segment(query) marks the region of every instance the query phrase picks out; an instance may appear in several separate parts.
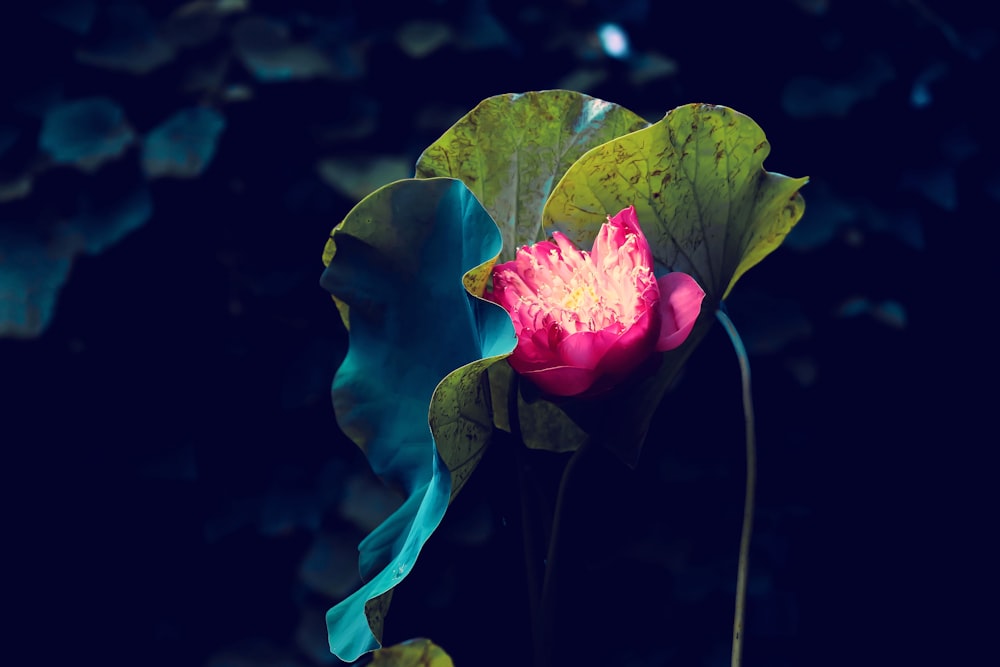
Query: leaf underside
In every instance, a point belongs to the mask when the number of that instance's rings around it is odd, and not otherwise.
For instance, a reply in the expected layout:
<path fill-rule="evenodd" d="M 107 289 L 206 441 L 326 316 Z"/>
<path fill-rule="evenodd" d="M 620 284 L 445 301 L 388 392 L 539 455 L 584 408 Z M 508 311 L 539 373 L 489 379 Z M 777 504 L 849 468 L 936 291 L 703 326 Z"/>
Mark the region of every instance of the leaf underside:
<path fill-rule="evenodd" d="M 488 214 L 461 181 L 445 178 L 408 179 L 389 184 L 362 200 L 333 231 L 323 259 L 328 265 L 320 282 L 334 295 L 350 331 L 349 351 L 334 379 L 332 396 L 339 427 L 363 449 L 375 473 L 403 490 L 407 500 L 359 545 L 361 574 L 366 584 L 326 613 L 331 649 L 340 659 L 350 661 L 378 647 L 392 590 L 411 570 L 423 545 L 440 522 L 449 502 L 465 482 L 491 436 L 488 393 L 474 391 L 488 367 L 511 353 L 516 341 L 509 316 L 499 307 L 472 294 L 480 294 L 501 247 L 499 231 Z"/>

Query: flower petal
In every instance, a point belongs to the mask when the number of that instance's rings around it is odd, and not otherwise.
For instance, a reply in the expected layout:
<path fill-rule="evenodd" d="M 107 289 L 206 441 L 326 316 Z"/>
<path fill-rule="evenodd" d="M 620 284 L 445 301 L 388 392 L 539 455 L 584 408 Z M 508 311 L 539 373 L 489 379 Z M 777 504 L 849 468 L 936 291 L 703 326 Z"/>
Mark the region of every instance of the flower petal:
<path fill-rule="evenodd" d="M 640 226 L 634 205 L 622 210 L 614 216 L 609 216 L 607 225 L 602 227 L 598 239 L 607 228 L 609 245 L 599 250 L 596 238 L 592 254 L 596 265 L 600 267 L 608 261 L 608 257 L 618 257 L 610 261 L 621 261 L 621 249 L 625 248 L 632 261 L 633 265 L 642 265 L 652 270 L 654 260 L 649 243 Z M 627 242 L 630 236 L 635 238 L 633 243 Z"/>
<path fill-rule="evenodd" d="M 659 278 L 661 327 L 656 347 L 657 351 L 667 351 L 679 347 L 688 337 L 699 315 L 705 292 L 691 276 L 681 272 L 672 272 Z"/>
<path fill-rule="evenodd" d="M 598 373 L 592 369 L 564 366 L 559 366 L 524 372 L 519 371 L 525 377 L 531 381 L 544 392 L 552 395 L 568 397 L 582 394 L 592 387 L 598 378 Z"/>
<path fill-rule="evenodd" d="M 665 281 L 666 306 L 661 300 L 661 287 L 653 272 L 653 255 L 639 225 L 633 205 L 606 219 L 589 252 L 578 249 L 562 232 L 554 232 L 551 240 L 520 248 L 514 261 L 494 267 L 494 292 L 487 296 L 507 309 L 514 323 L 519 342 L 508 363 L 518 372 L 540 382 L 543 391 L 562 396 L 598 393 L 627 378 L 657 349 L 672 349 L 687 337 L 698 314 L 703 293 L 690 277 L 690 286 L 679 275 Z M 666 327 L 661 327 L 662 307 L 666 308 Z M 676 299 L 678 312 L 670 304 L 670 298 Z M 697 294 L 696 304 L 687 304 Z"/>
<path fill-rule="evenodd" d="M 597 368 L 604 356 L 621 337 L 615 333 L 606 329 L 601 331 L 583 331 L 571 334 L 561 341 L 556 351 L 559 357 L 565 364 L 570 366 L 591 369 Z"/>

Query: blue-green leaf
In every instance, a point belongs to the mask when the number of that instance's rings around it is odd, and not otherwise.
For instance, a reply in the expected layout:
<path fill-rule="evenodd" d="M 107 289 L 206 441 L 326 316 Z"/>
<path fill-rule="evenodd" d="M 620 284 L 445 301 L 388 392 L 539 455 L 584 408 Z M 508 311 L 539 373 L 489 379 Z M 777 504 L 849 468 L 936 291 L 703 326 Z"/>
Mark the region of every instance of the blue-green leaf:
<path fill-rule="evenodd" d="M 410 572 L 426 540 L 437 527 L 450 501 L 481 455 L 492 434 L 488 392 L 483 390 L 487 368 L 513 351 L 516 341 L 510 319 L 500 307 L 478 298 L 501 249 L 500 230 L 463 182 L 451 178 L 405 179 L 387 185 L 361 201 L 334 230 L 323 256 L 328 265 L 321 282 L 335 297 L 350 334 L 349 350 L 333 382 L 333 402 L 340 428 L 364 450 L 376 475 L 402 489 L 407 498 L 403 505 L 360 544 L 360 568 L 365 585 L 326 614 L 331 650 L 341 659 L 351 661 L 380 646 L 382 620 L 393 588 Z"/>
<path fill-rule="evenodd" d="M 57 164 L 74 164 L 84 170 L 93 170 L 105 162 L 119 157 L 133 141 L 134 135 L 126 120 L 123 110 L 116 102 L 104 97 L 92 97 L 59 104 L 49 109 L 44 118 L 38 144 Z"/>
<path fill-rule="evenodd" d="M 143 166 L 147 175 L 152 178 L 167 176 L 184 177 L 197 177 L 207 168 L 215 153 L 218 139 L 226 124 L 225 119 L 218 111 L 204 107 L 193 107 L 180 110 L 150 132 L 143 144 Z"/>

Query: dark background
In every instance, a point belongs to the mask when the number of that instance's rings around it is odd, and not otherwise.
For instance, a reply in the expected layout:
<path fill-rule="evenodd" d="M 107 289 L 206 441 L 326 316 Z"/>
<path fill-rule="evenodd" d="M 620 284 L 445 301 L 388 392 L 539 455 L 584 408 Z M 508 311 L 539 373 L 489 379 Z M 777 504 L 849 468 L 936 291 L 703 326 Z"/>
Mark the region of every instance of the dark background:
<path fill-rule="evenodd" d="M 773 145 L 767 169 L 810 178 L 806 216 L 784 246 L 739 282 L 729 308 L 749 347 L 754 373 L 760 477 L 744 665 L 961 663 L 985 640 L 992 578 L 981 572 L 995 519 L 987 516 L 994 432 L 981 427 L 996 397 L 989 344 L 992 262 L 986 255 L 997 219 L 1000 185 L 991 94 L 996 83 L 998 31 L 970 3 L 799 1 L 751 3 L 559 2 L 261 2 L 224 14 L 211 4 L 64 1 L 3 10 L 0 123 L 0 397 L 3 509 L 5 644 L 18 664 L 330 665 L 322 613 L 356 586 L 356 544 L 397 501 L 369 475 L 363 456 L 338 432 L 327 391 L 347 342 L 334 306 L 318 284 L 327 233 L 367 191 L 405 174 L 423 148 L 481 99 L 497 94 L 567 86 L 622 105 L 653 121 L 675 106 L 694 101 L 724 104 L 754 117 Z M 609 464 L 590 478 L 576 523 L 580 547 L 607 557 L 580 577 L 570 617 L 588 659 L 610 665 L 726 665 L 743 475 L 742 419 L 736 358 L 718 326 L 704 342 L 658 415 L 656 429 L 634 474 Z M 463 665 L 526 664 L 525 604 L 511 453 L 494 447 L 452 508 L 392 604 L 385 640 L 430 636 Z M 115 101 L 125 120 L 94 123 L 94 137 L 130 127 L 130 143 L 92 170 L 80 159 L 59 159 L 39 143 L 47 119 L 59 104 L 98 96 Z M 143 168 L 142 143 L 171 113 L 190 106 L 214 109 L 225 121 L 219 136 L 195 141 L 208 157 L 168 177 Z M 130 232 L 116 231 L 115 205 L 140 191 L 150 207 Z M 630 55 L 615 59 L 603 52 L 596 29 L 616 22 L 630 37 Z M 411 34 L 438 35 L 441 43 L 408 41 Z M 34 323 L 15 321 L 28 307 Z"/>

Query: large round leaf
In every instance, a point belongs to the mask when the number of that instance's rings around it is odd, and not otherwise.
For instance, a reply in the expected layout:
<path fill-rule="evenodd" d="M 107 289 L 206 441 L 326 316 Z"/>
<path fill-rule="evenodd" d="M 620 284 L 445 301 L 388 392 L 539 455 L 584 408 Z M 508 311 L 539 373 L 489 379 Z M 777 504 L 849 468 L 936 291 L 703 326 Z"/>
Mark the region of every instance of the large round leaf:
<path fill-rule="evenodd" d="M 550 191 L 572 164 L 588 150 L 614 138 L 647 126 L 648 122 L 623 107 L 579 93 L 565 90 L 549 90 L 518 94 L 506 94 L 487 98 L 462 118 L 420 156 L 416 166 L 417 178 L 452 177 L 461 179 L 476 195 L 500 227 L 503 240 L 502 261 L 513 259 L 516 247 L 543 240 L 541 212 Z"/>
<path fill-rule="evenodd" d="M 804 202 L 798 192 L 808 179 L 795 179 L 763 170 L 763 161 L 771 149 L 761 128 L 749 117 L 722 106 L 692 104 L 669 111 L 663 119 L 650 127 L 608 142 L 588 152 L 569 169 L 550 195 L 543 216 L 546 231 L 560 230 L 582 247 L 589 247 L 607 216 L 633 204 L 660 268 L 690 273 L 706 291 L 705 308 L 713 309 L 729 292 L 738 278 L 778 246 L 804 212 Z"/>
<path fill-rule="evenodd" d="M 573 449 L 581 442 L 580 431 L 603 442 L 631 466 L 636 463 L 656 407 L 691 353 L 714 323 L 713 311 L 742 274 L 776 248 L 804 212 L 804 203 L 797 191 L 808 179 L 793 179 L 762 169 L 770 147 L 761 130 L 751 119 L 728 108 L 708 105 L 688 105 L 669 112 L 661 121 L 645 129 L 615 139 L 588 152 L 571 167 L 551 193 L 543 214 L 546 231 L 561 230 L 581 247 L 588 248 L 607 217 L 633 203 L 660 270 L 681 270 L 695 277 L 707 293 L 697 325 L 681 348 L 663 354 L 658 370 L 601 399 L 605 407 L 619 416 L 614 430 L 608 431 L 591 406 L 581 401 L 552 402 L 541 396 L 528 402 L 529 414 L 545 414 L 546 429 L 525 429 L 525 441 L 532 441 L 536 432 L 577 434 L 569 440 Z M 560 450 L 547 436 L 528 446 Z"/>
<path fill-rule="evenodd" d="M 490 365 L 510 354 L 516 342 L 510 318 L 501 308 L 478 297 L 501 248 L 500 234 L 490 217 L 462 181 L 442 178 L 426 180 L 409 179 L 389 184 L 362 200 L 333 231 L 323 259 L 328 265 L 320 282 L 337 298 L 350 331 L 349 349 L 333 383 L 333 402 L 340 428 L 364 450 L 375 474 L 400 487 L 407 497 L 403 505 L 360 544 L 360 567 L 365 585 L 326 614 L 332 652 L 349 662 L 379 646 L 383 620 L 392 589 L 410 572 L 422 547 L 441 520 L 449 502 L 473 468 L 493 432 L 477 425 L 490 423 L 488 394 L 475 391 Z"/>

